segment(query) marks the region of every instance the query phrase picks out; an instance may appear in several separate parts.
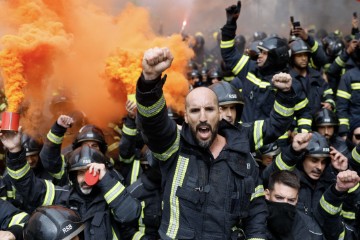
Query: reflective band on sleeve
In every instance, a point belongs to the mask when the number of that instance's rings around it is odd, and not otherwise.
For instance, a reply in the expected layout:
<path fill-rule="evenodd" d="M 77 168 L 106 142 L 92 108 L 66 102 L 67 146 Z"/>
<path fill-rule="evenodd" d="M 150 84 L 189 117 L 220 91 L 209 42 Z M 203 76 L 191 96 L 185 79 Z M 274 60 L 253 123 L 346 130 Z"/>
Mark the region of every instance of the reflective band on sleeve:
<path fill-rule="evenodd" d="M 133 160 L 131 175 L 130 184 L 134 183 L 137 180 L 140 169 L 140 160 L 135 160 L 134 162 Z"/>
<path fill-rule="evenodd" d="M 301 125 L 306 125 L 311 126 L 312 124 L 312 120 L 311 119 L 301 118 L 300 120 L 299 118 L 297 122 L 298 126 Z"/>
<path fill-rule="evenodd" d="M 238 62 L 232 70 L 233 74 L 236 75 L 240 72 L 248 61 L 249 59 L 249 57 L 245 55 L 243 55 L 239 60 Z"/>
<path fill-rule="evenodd" d="M 263 81 L 255 76 L 253 73 L 249 72 L 246 77 L 246 78 L 254 84 L 256 85 L 260 88 L 267 88 L 265 87 L 270 86 L 270 83 L 265 81 Z"/>
<path fill-rule="evenodd" d="M 48 180 L 44 180 L 46 187 L 46 192 L 42 206 L 45 206 L 52 205 L 55 197 L 55 188 L 54 184 L 50 181 Z"/>
<path fill-rule="evenodd" d="M 5 103 L 1 103 L 0 106 L 0 111 L 4 111 L 6 109 L 7 105 Z"/>
<path fill-rule="evenodd" d="M 297 103 L 294 108 L 295 111 L 299 111 L 299 110 L 304 108 L 305 107 L 306 107 L 309 102 L 308 98 L 306 98 L 300 102 Z"/>
<path fill-rule="evenodd" d="M 235 43 L 235 39 L 227 41 L 221 41 L 220 44 L 220 48 L 224 49 L 225 48 L 229 48 L 233 47 Z"/>
<path fill-rule="evenodd" d="M 345 67 L 345 63 L 346 64 L 340 57 L 339 55 L 335 60 L 336 63 L 341 67 Z"/>
<path fill-rule="evenodd" d="M 320 200 L 320 204 L 323 210 L 330 214 L 331 215 L 335 215 L 339 213 L 340 213 L 341 209 L 341 204 L 340 207 L 333 206 L 333 205 L 329 203 L 325 200 L 324 196 L 322 196 Z"/>
<path fill-rule="evenodd" d="M 110 145 L 109 145 L 107 150 L 108 152 L 112 152 L 114 150 L 118 148 L 119 142 L 117 142 L 119 141 L 115 142 Z"/>
<path fill-rule="evenodd" d="M 140 240 L 144 235 L 145 234 L 139 231 L 138 231 L 133 235 L 132 240 Z"/>
<path fill-rule="evenodd" d="M 180 137 L 180 133 L 178 129 L 177 130 L 177 135 L 175 140 L 173 144 L 163 153 L 153 153 L 156 158 L 162 161 L 165 161 L 169 159 L 174 153 L 178 151 L 179 147 Z"/>
<path fill-rule="evenodd" d="M 16 225 L 24 226 L 24 223 L 26 222 L 23 221 L 26 216 L 27 218 L 28 214 L 24 212 L 21 212 L 17 214 L 12 217 L 10 222 L 8 226 L 9 227 Z"/>
<path fill-rule="evenodd" d="M 165 100 L 163 94 L 160 99 L 154 104 L 151 106 L 147 107 L 142 105 L 138 103 L 137 104 L 138 113 L 145 117 L 152 117 L 159 113 L 165 106 Z"/>
<path fill-rule="evenodd" d="M 334 94 L 333 90 L 330 88 L 326 90 L 325 90 L 323 94 L 324 98 L 326 95 L 333 94 Z"/>
<path fill-rule="evenodd" d="M 188 167 L 189 159 L 182 156 L 179 156 L 176 167 L 174 175 L 169 198 L 170 208 L 170 216 L 169 223 L 166 235 L 171 239 L 175 239 L 179 228 L 180 214 L 179 200 L 176 194 L 177 189 L 182 186 L 185 175 Z"/>
<path fill-rule="evenodd" d="M 61 144 L 63 140 L 64 137 L 59 137 L 51 132 L 51 130 L 50 130 L 47 135 L 47 139 L 51 142 L 55 144 Z"/>
<path fill-rule="evenodd" d="M 345 227 L 344 229 L 340 235 L 339 234 L 338 240 L 344 240 L 345 234 Z"/>
<path fill-rule="evenodd" d="M 360 90 L 360 83 L 352 83 L 351 85 L 351 89 L 354 90 Z"/>
<path fill-rule="evenodd" d="M 356 216 L 355 212 L 350 212 L 344 211 L 342 210 L 340 214 L 342 217 L 350 220 L 355 220 Z"/>
<path fill-rule="evenodd" d="M 23 177 L 28 173 L 30 169 L 30 166 L 27 162 L 22 168 L 17 170 L 13 170 L 8 167 L 7 166 L 8 173 L 11 177 L 12 178 L 17 180 Z"/>
<path fill-rule="evenodd" d="M 351 94 L 345 91 L 341 90 L 338 89 L 337 92 L 337 97 L 340 97 L 348 100 L 349 99 L 351 98 Z"/>
<path fill-rule="evenodd" d="M 289 117 L 293 115 L 294 111 L 294 108 L 288 108 L 283 106 L 276 101 L 275 100 L 274 106 L 274 110 L 279 114 L 285 117 Z"/>
<path fill-rule="evenodd" d="M 250 202 L 251 201 L 254 199 L 265 195 L 264 190 L 264 189 L 263 185 L 259 185 L 255 188 L 255 191 L 251 196 Z"/>
<path fill-rule="evenodd" d="M 7 191 L 7 197 L 13 199 L 15 195 L 13 191 Z"/>
<path fill-rule="evenodd" d="M 108 204 L 109 204 L 118 196 L 124 191 L 125 187 L 119 182 L 117 182 L 104 196 L 105 199 Z"/>
<path fill-rule="evenodd" d="M 294 166 L 290 166 L 285 163 L 282 158 L 282 153 L 281 153 L 276 157 L 275 162 L 276 166 L 281 170 L 286 170 L 293 171 L 295 167 L 295 164 Z"/>
<path fill-rule="evenodd" d="M 113 239 L 111 240 L 118 240 L 118 238 L 112 226 L 112 231 Z"/>
<path fill-rule="evenodd" d="M 317 51 L 319 45 L 317 41 L 314 41 L 314 46 L 311 47 L 311 52 L 313 53 Z"/>
<path fill-rule="evenodd" d="M 135 127 L 134 129 L 130 128 L 125 125 L 124 125 L 122 129 L 122 132 L 130 136 L 136 136 L 137 132 L 137 130 Z"/>
<path fill-rule="evenodd" d="M 348 190 L 348 193 L 351 193 L 355 191 L 359 188 L 360 184 L 358 182 L 354 187 Z"/>
<path fill-rule="evenodd" d="M 120 162 L 123 162 L 127 164 L 131 163 L 134 159 L 135 157 L 135 155 L 132 155 L 131 158 L 127 159 L 123 158 L 119 155 L 119 158 Z"/>
<path fill-rule="evenodd" d="M 353 160 L 354 160 L 358 163 L 360 164 L 360 154 L 356 151 L 356 147 L 352 150 L 352 154 Z"/>
<path fill-rule="evenodd" d="M 62 160 L 61 170 L 57 173 L 51 173 L 49 174 L 55 178 L 55 179 L 60 180 L 63 176 L 65 172 L 65 162 L 64 155 L 61 155 L 61 162 Z"/>
<path fill-rule="evenodd" d="M 345 125 L 349 126 L 349 119 L 347 118 L 340 118 L 339 121 L 340 125 Z"/>
<path fill-rule="evenodd" d="M 253 134 L 255 149 L 256 150 L 260 149 L 263 145 L 263 128 L 264 120 L 256 120 L 254 126 Z"/>

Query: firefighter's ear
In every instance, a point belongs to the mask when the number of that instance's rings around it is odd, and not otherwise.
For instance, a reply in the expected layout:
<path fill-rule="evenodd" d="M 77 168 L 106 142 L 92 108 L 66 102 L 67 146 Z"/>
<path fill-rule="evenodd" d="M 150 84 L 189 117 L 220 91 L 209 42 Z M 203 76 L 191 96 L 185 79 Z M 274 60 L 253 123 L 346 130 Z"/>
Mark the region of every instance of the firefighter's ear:
<path fill-rule="evenodd" d="M 184 119 L 186 123 L 188 123 L 188 119 L 186 111 L 185 111 L 184 115 Z"/>
<path fill-rule="evenodd" d="M 264 193 L 265 191 L 265 199 L 268 200 L 270 199 L 270 193 L 269 189 L 265 189 Z"/>

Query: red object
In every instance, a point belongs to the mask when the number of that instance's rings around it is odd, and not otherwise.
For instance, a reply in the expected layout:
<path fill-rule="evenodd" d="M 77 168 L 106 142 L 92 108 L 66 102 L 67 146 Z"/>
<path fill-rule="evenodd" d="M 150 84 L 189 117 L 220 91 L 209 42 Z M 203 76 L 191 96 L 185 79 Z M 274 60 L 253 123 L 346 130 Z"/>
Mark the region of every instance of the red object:
<path fill-rule="evenodd" d="M 2 118 L 1 131 L 18 131 L 19 125 L 20 114 L 19 113 L 11 112 L 2 112 Z"/>
<path fill-rule="evenodd" d="M 94 177 L 93 173 L 90 173 L 88 169 L 85 174 L 85 183 L 90 186 L 92 186 L 96 184 L 99 180 L 99 174 L 96 174 Z"/>

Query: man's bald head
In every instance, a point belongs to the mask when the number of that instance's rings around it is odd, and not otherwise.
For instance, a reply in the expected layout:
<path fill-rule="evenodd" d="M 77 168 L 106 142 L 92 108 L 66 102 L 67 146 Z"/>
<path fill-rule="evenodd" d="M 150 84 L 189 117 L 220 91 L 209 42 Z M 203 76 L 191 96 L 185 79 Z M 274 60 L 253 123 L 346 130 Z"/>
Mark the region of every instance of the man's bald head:
<path fill-rule="evenodd" d="M 195 103 L 200 103 L 205 100 L 210 101 L 214 101 L 214 105 L 215 103 L 218 108 L 218 100 L 217 96 L 214 91 L 206 87 L 197 87 L 199 88 L 195 88 L 191 91 L 190 91 L 186 97 L 185 101 L 185 107 L 187 108 L 191 105 Z"/>

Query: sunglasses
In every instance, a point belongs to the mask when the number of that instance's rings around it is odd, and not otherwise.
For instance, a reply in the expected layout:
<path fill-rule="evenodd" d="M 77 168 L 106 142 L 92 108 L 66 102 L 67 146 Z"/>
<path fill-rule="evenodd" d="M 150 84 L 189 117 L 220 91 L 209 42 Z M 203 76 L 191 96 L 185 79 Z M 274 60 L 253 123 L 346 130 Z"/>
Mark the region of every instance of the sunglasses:
<path fill-rule="evenodd" d="M 357 139 L 355 140 L 360 140 L 360 134 L 355 134 L 353 136 Z"/>

